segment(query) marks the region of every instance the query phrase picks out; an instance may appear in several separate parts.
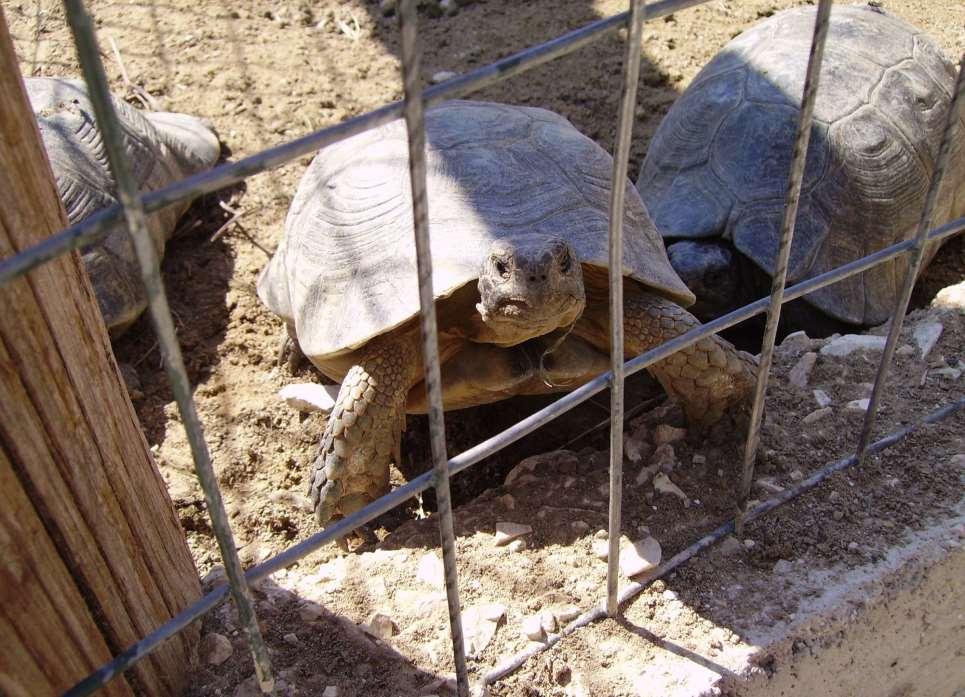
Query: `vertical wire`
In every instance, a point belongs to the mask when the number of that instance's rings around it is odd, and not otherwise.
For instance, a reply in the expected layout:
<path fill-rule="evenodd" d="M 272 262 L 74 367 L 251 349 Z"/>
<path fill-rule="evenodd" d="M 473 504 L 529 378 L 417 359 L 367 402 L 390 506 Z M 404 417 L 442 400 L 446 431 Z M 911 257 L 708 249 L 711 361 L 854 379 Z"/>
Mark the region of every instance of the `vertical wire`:
<path fill-rule="evenodd" d="M 788 180 L 781 234 L 775 266 L 757 379 L 744 453 L 735 524 L 738 535 L 742 534 L 744 513 L 752 482 L 757 451 L 759 445 L 762 414 L 784 294 L 787 271 L 812 125 L 813 114 L 832 1 L 821 0 L 816 12 L 814 29 L 803 90 L 801 109 Z"/>
<path fill-rule="evenodd" d="M 402 0 L 400 8 L 400 22 L 404 92 L 405 97 L 404 112 L 408 136 L 410 177 L 413 203 L 413 216 L 421 310 L 420 317 L 427 394 L 429 407 L 429 424 L 445 581 L 458 696 L 469 697 L 468 677 L 461 620 L 451 498 L 445 437 L 437 327 L 433 289 L 426 188 L 426 147 L 423 97 L 420 88 L 420 70 L 421 56 L 417 36 L 415 0 Z"/>
<path fill-rule="evenodd" d="M 178 405 L 195 464 L 239 616 L 248 640 L 260 689 L 265 694 L 276 694 L 268 653 L 255 616 L 252 596 L 248 587 L 225 510 L 200 421 L 196 410 L 160 274 L 157 256 L 146 226 L 145 214 L 126 158 L 123 137 L 111 99 L 91 20 L 81 0 L 65 0 L 65 8 L 97 121 L 117 187 L 117 191 L 136 253 L 168 379 Z"/>
<path fill-rule="evenodd" d="M 868 408 L 866 412 L 856 451 L 859 464 L 863 462 L 864 456 L 870 440 L 882 392 L 885 385 L 914 285 L 921 267 L 926 246 L 925 239 L 930 228 L 944 173 L 949 159 L 958 118 L 958 110 L 965 87 L 965 53 L 961 57 L 953 95 L 949 105 L 934 173 L 932 177 L 914 240 L 914 246 L 900 295 L 896 303 L 883 354 L 879 364 Z"/>
<path fill-rule="evenodd" d="M 610 384 L 611 398 L 609 520 L 609 547 L 607 577 L 607 613 L 614 617 L 618 611 L 619 551 L 621 532 L 624 388 L 623 225 L 629 154 L 638 88 L 643 25 L 646 13 L 646 0 L 630 0 L 630 12 L 627 51 L 623 72 L 621 103 L 618 119 L 618 130 L 613 163 L 613 177 L 609 206 L 609 256 L 611 376 Z"/>

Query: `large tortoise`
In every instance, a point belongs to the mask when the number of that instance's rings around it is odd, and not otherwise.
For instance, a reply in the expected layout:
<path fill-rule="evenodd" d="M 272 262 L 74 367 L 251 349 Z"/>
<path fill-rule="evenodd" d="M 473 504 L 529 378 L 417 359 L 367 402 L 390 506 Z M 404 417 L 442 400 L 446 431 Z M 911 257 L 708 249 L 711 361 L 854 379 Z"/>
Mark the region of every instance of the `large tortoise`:
<path fill-rule="evenodd" d="M 456 100 L 427 111 L 428 206 L 445 409 L 459 409 L 515 396 L 573 389 L 609 366 L 607 214 L 612 158 L 560 116 L 544 110 Z M 397 455 L 406 413 L 426 412 L 406 138 L 404 122 L 396 121 L 321 150 L 304 175 L 287 217 L 285 237 L 258 282 L 258 297 L 283 320 L 301 350 L 323 374 L 342 383 L 311 473 L 311 490 L 319 523 L 349 514 L 388 491 L 389 462 Z M 670 267 L 661 241 L 633 187 L 627 182 L 624 268 L 626 353 L 635 355 L 699 324 L 683 307 L 694 298 Z M 714 336 L 651 367 L 667 391 L 681 400 L 692 422 L 712 423 L 749 392 L 756 371 L 754 359 Z"/>
<path fill-rule="evenodd" d="M 37 77 L 25 79 L 26 88 L 69 222 L 74 225 L 99 210 L 118 202 L 117 191 L 84 82 L 74 80 Z M 139 192 L 154 190 L 214 165 L 220 154 L 220 145 L 216 136 L 201 120 L 185 114 L 165 112 L 143 112 L 114 97 L 113 102 L 122 130 L 125 152 Z M 125 227 L 119 226 L 105 238 L 81 250 L 83 262 L 90 277 L 101 312 L 112 336 L 118 336 L 143 312 L 147 303 L 133 246 Z M 159 257 L 163 256 L 165 243 L 174 233 L 178 219 L 190 203 L 184 202 L 163 209 L 147 217 L 147 227 Z"/>
<path fill-rule="evenodd" d="M 787 180 L 816 9 L 805 7 L 779 12 L 736 37 L 701 71 L 659 125 L 636 183 L 658 229 L 667 240 L 670 262 L 697 297 L 695 313 L 705 321 L 767 293 L 776 256 Z M 788 284 L 798 282 L 914 235 L 935 163 L 955 82 L 956 69 L 925 34 L 874 7 L 836 6 L 832 9 L 788 274 Z M 890 317 L 907 265 L 906 255 L 807 296 L 796 323 L 825 332 L 847 325 L 875 325 Z M 965 213 L 965 150 L 959 137 L 935 215 L 937 225 Z M 965 135 L 965 116 L 959 115 L 959 134 Z"/>

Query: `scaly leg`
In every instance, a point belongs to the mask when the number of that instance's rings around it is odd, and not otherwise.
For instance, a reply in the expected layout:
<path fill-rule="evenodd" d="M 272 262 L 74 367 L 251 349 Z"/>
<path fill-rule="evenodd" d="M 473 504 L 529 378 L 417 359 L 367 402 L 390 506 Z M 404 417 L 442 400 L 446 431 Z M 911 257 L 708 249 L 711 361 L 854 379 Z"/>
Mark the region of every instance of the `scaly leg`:
<path fill-rule="evenodd" d="M 416 335 L 408 334 L 400 338 L 376 339 L 363 349 L 360 360 L 345 376 L 324 432 L 319 453 L 312 466 L 310 491 L 318 521 L 323 525 L 333 518 L 347 516 L 388 492 L 389 464 L 399 451 L 400 428 L 404 423 L 405 400 L 410 388 L 421 376 L 422 362 Z"/>

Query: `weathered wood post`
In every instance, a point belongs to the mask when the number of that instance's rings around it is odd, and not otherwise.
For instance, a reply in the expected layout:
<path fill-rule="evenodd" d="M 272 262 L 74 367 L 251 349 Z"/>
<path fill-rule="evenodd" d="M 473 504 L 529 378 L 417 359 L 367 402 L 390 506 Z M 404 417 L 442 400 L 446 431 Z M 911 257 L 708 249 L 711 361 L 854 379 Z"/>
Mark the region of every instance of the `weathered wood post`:
<path fill-rule="evenodd" d="M 164 483 L 155 467 L 117 367 L 93 293 L 76 252 L 48 263 L 0 289 L 0 694 L 16 697 L 57 695 L 201 596 L 197 574 Z M 0 258 L 11 256 L 65 226 L 66 218 L 23 86 L 5 19 L 0 9 Z M 133 690 L 156 697 L 180 694 L 198 640 L 197 626 L 172 638 L 125 676 L 110 683 L 104 695 L 131 695 Z"/>

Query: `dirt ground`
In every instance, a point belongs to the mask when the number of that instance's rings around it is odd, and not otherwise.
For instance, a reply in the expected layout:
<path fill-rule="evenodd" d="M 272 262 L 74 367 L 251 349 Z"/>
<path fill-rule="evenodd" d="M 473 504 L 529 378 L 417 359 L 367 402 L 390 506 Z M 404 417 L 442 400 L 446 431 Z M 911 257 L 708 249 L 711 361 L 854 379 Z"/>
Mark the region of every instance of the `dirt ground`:
<path fill-rule="evenodd" d="M 315 532 L 303 481 L 325 421 L 295 412 L 275 397 L 281 385 L 314 378 L 308 367 L 294 375 L 274 363 L 281 323 L 257 301 L 253 284 L 281 235 L 288 204 L 310 157 L 199 200 L 182 221 L 182 232 L 168 247 L 163 271 L 195 395 L 244 562 L 258 562 Z M 397 20 L 383 15 L 377 2 L 142 1 L 91 3 L 112 88 L 131 99 L 145 90 L 160 108 L 202 115 L 216 126 L 229 158 L 241 157 L 401 97 Z M 592 694 L 630 694 L 634 678 L 616 657 L 630 645 L 637 672 L 669 633 L 684 632 L 690 651 L 712 655 L 720 641 L 697 631 L 710 622 L 732 628 L 736 647 L 743 627 L 761 612 L 794 613 L 777 598 L 767 604 L 732 579 L 788 559 L 814 564 L 871 562 L 881 549 L 847 545 L 873 531 L 886 541 L 951 504 L 961 483 L 949 456 L 965 451 L 962 416 L 914 435 L 906 444 L 751 527 L 752 548 L 720 559 L 720 565 L 683 568 L 665 582 L 684 605 L 668 615 L 662 589 L 647 592 L 629 606 L 626 622 L 598 622 L 493 688 L 496 695 L 575 694 L 578 673 Z M 574 603 L 584 609 L 600 592 L 606 567 L 589 552 L 597 531 L 605 526 L 605 429 L 573 439 L 607 418 L 607 395 L 601 395 L 562 423 L 540 431 L 453 480 L 464 606 L 497 601 L 508 608 L 495 640 L 470 666 L 476 675 L 527 643 L 517 630 L 521 617 L 547 604 Z M 431 694 L 446 689 L 433 682 L 453 669 L 446 644 L 445 602 L 414 577 L 420 559 L 437 545 L 432 520 L 418 520 L 433 505 L 430 495 L 379 520 L 385 549 L 344 558 L 334 545 L 318 551 L 259 590 L 259 612 L 275 662 L 291 691 L 319 695 L 326 685 L 339 685 L 342 695 Z M 830 395 L 834 416 L 801 428 L 800 420 L 817 408 L 812 394 L 785 381 L 800 352 L 788 348 L 779 355 L 768 403 L 759 474 L 778 487 L 849 451 L 861 416 L 842 405 L 865 396 L 877 354 L 858 354 L 842 361 L 819 359 L 810 382 Z M 425 80 L 440 71 L 463 72 L 625 8 L 613 0 L 567 2 L 489 0 L 466 5 L 454 16 L 420 16 Z M 654 129 L 673 101 L 710 57 L 743 28 L 795 2 L 716 0 L 647 25 L 630 172 L 636 173 Z M 114 346 L 149 441 L 166 479 L 200 571 L 206 574 L 219 560 L 188 449 L 149 322 L 144 318 Z M 673 481 L 688 495 L 688 505 L 647 485 L 629 485 L 624 499 L 625 533 L 636 540 L 645 525 L 670 555 L 731 514 L 738 443 L 705 441 L 692 434 L 677 449 Z M 560 113 L 608 150 L 612 150 L 625 39 L 616 32 L 575 54 L 473 95 L 479 98 L 545 107 Z M 945 333 L 927 361 L 902 355 L 878 424 L 882 434 L 962 394 L 963 379 L 952 377 L 965 359 L 961 316 L 945 315 Z M 78 75 L 78 69 L 59 1 L 2 0 L 25 75 Z M 227 606 L 205 621 L 205 630 L 230 636 L 234 653 L 217 667 L 201 662 L 193 694 L 246 694 L 251 665 Z M 965 48 L 965 7 L 936 0 L 886 0 L 884 8 L 928 31 L 953 58 Z M 446 415 L 450 452 L 459 452 L 546 403 L 531 399 Z M 915 291 L 915 307 L 926 307 L 938 289 L 965 279 L 965 239 L 947 243 Z M 426 420 L 410 417 L 397 484 L 427 469 Z M 528 455 L 566 447 L 574 456 L 549 458 L 544 478 L 512 487 L 499 486 L 510 469 Z M 506 518 L 533 526 L 524 550 L 510 553 L 492 544 L 493 523 Z M 377 643 L 355 626 L 388 602 L 401 633 Z M 660 398 L 652 382 L 643 375 L 630 388 L 629 406 Z M 679 413 L 659 410 L 648 419 L 681 425 Z M 499 497 L 509 492 L 517 505 L 509 511 Z M 628 466 L 630 483 L 640 467 Z"/>

